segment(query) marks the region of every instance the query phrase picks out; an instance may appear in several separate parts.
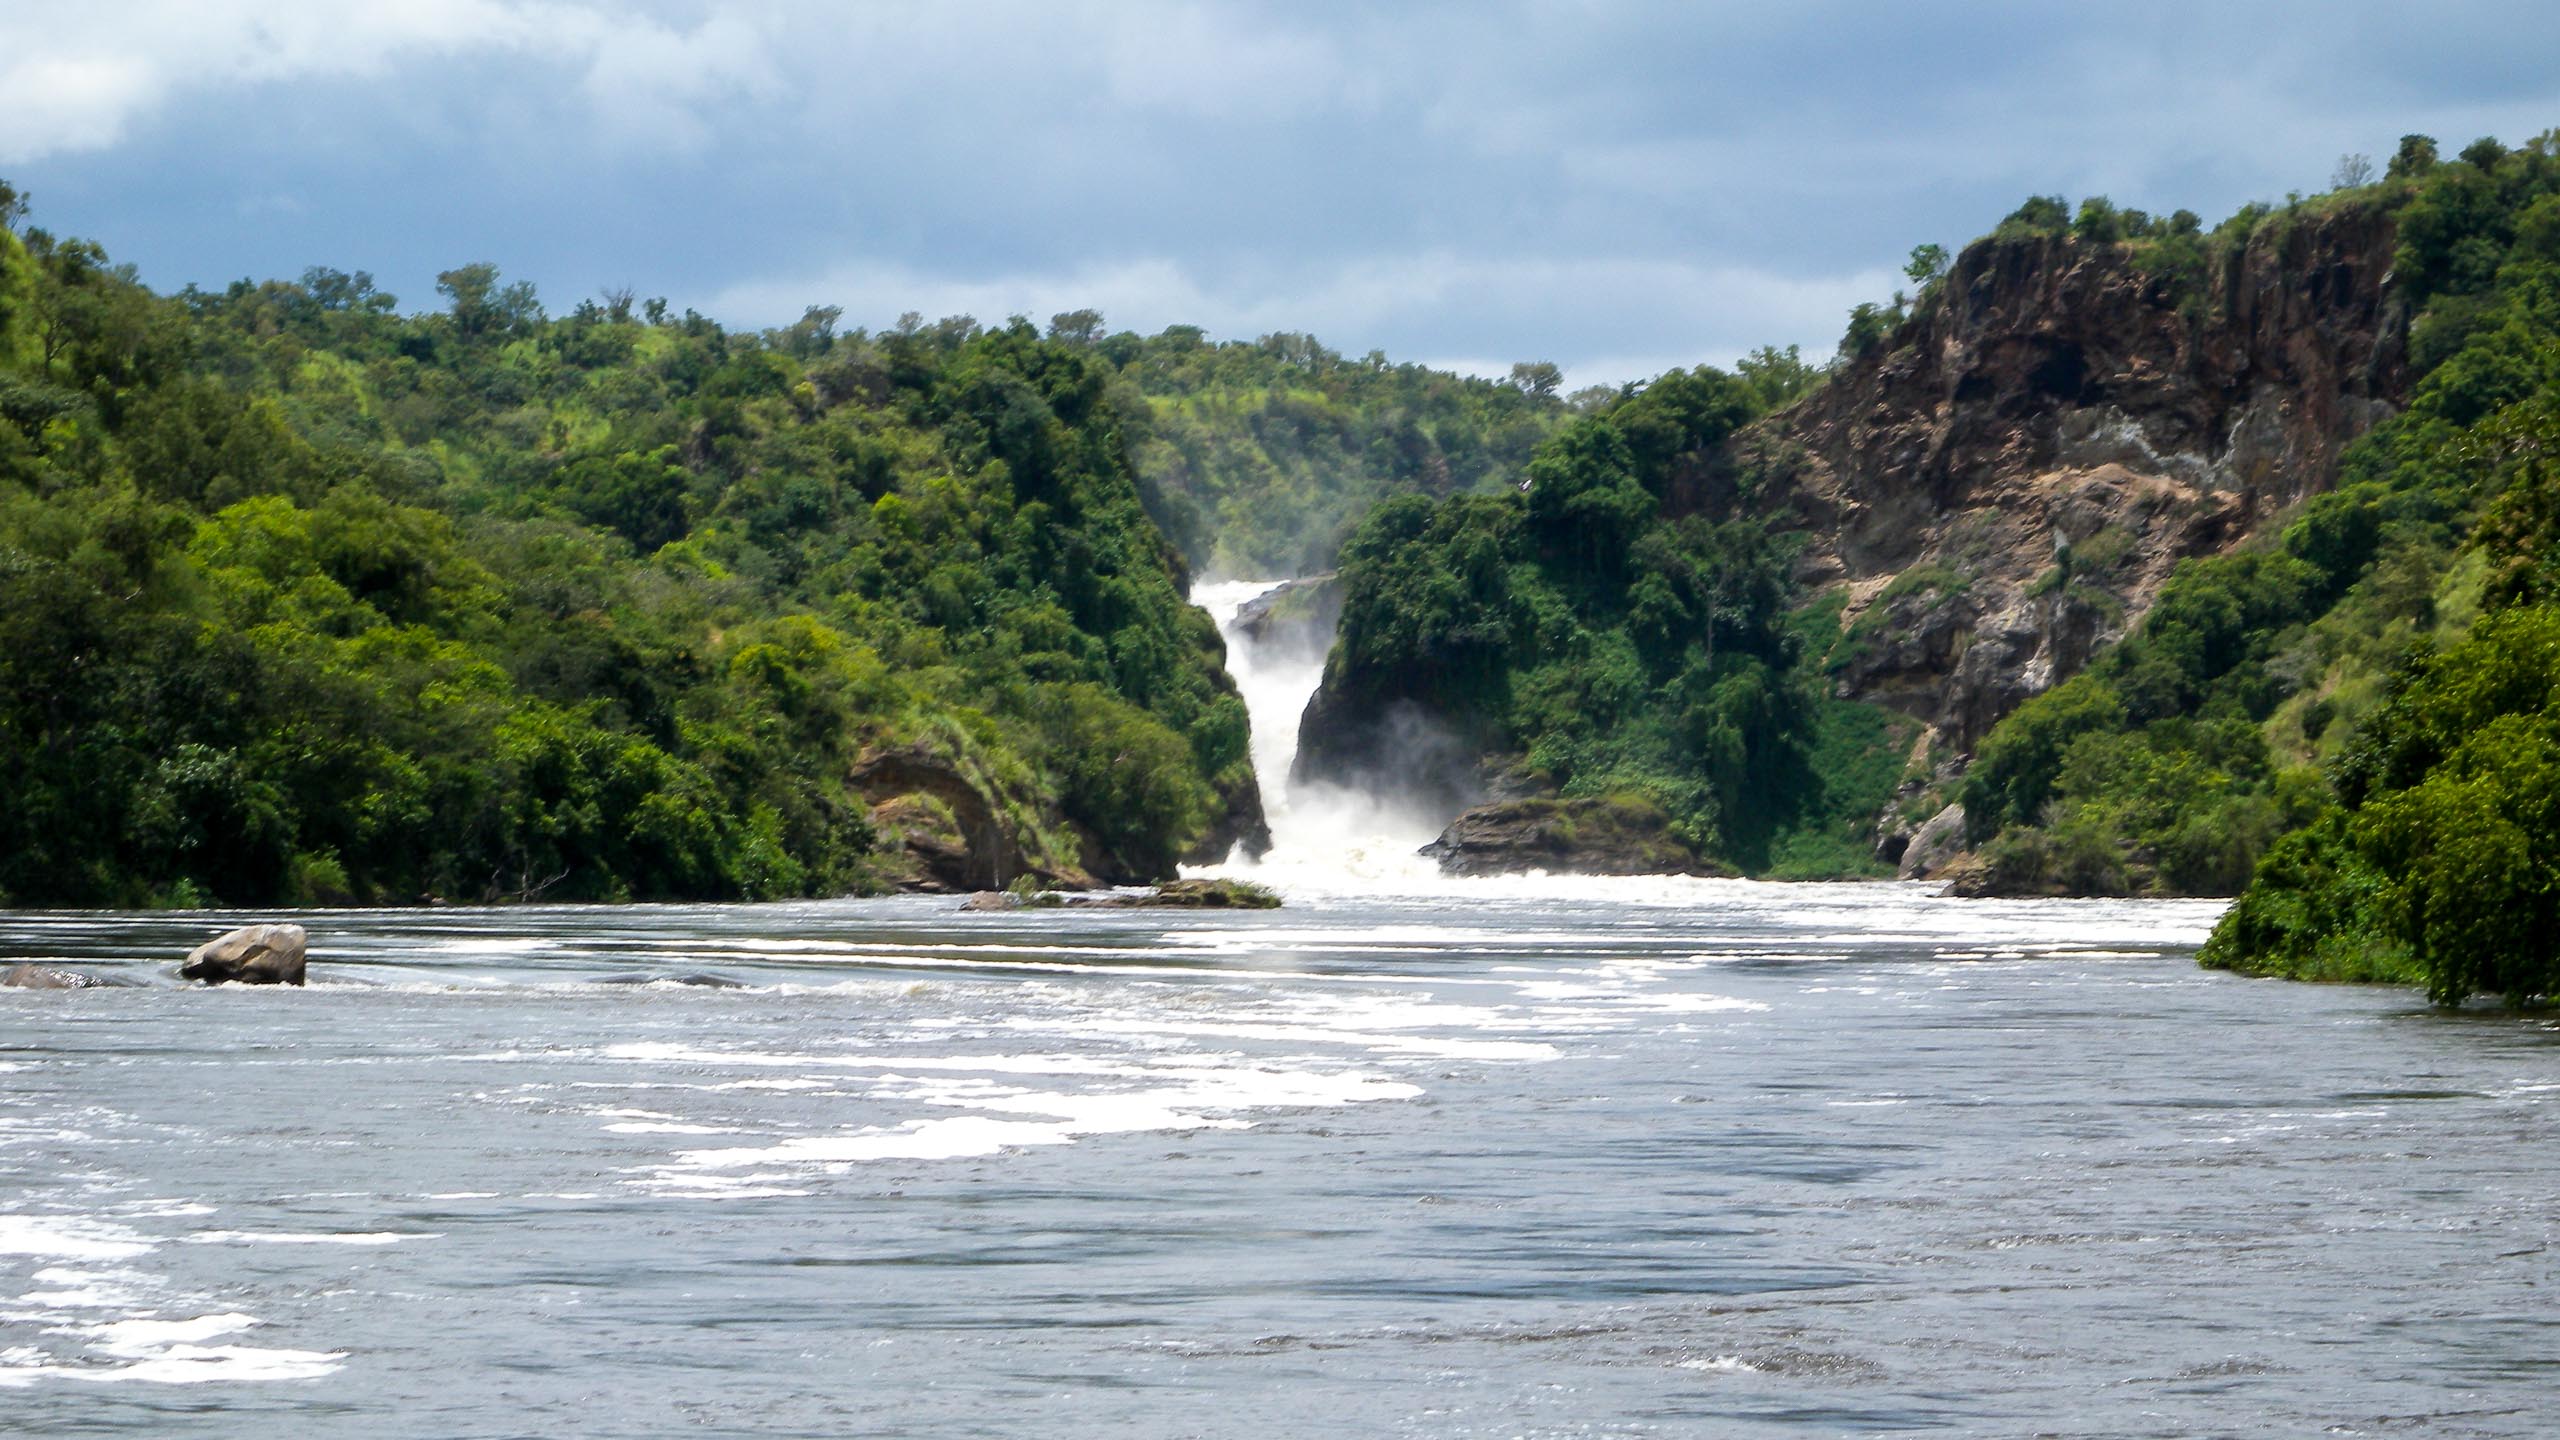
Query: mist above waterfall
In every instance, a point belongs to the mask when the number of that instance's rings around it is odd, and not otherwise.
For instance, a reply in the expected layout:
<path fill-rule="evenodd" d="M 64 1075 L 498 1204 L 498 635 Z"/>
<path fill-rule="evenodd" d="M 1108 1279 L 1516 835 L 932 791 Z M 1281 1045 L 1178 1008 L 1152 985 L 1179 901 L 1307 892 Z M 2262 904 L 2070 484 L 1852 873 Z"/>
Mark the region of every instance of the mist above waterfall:
<path fill-rule="evenodd" d="M 1266 881 L 1329 888 L 1390 880 L 1407 881 L 1437 878 L 1437 867 L 1414 852 L 1437 836 L 1449 816 L 1405 800 L 1320 782 L 1291 782 L 1301 717 L 1320 680 L 1332 636 L 1329 627 L 1280 624 L 1249 628 L 1238 624 L 1250 603 L 1291 582 L 1284 580 L 1245 580 L 1198 584 L 1192 598 L 1216 619 L 1228 648 L 1228 666 L 1247 706 L 1252 726 L 1252 755 L 1273 844 L 1258 863 L 1238 854 L 1211 871 Z"/>

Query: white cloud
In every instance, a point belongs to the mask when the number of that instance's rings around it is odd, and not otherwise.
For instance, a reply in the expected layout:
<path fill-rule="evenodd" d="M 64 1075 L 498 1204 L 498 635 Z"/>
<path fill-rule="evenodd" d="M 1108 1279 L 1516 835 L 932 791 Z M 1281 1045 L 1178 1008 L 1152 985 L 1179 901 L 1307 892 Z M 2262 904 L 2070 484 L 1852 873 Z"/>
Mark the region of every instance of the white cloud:
<path fill-rule="evenodd" d="M 1122 3 L 1087 11 L 1088 24 L 1076 27 L 1098 42 L 1098 57 L 1113 99 L 1137 108 L 1208 118 L 1277 118 L 1329 107 L 1359 87 L 1331 37 L 1262 24 L 1232 10 Z"/>
<path fill-rule="evenodd" d="M 652 140 L 688 149 L 701 148 L 712 136 L 703 112 L 731 94 L 757 96 L 771 93 L 779 83 L 762 32 L 743 17 L 717 13 L 689 32 L 647 24 L 612 23 L 585 16 L 568 28 L 584 31 L 592 47 L 582 90 L 611 129 L 624 140 Z"/>
<path fill-rule="evenodd" d="M 366 78 L 461 55 L 518 55 L 571 69 L 608 134 L 637 141 L 699 144 L 705 133 L 697 111 L 728 92 L 760 89 L 770 71 L 760 34 L 741 18 L 717 14 L 689 31 L 591 5 L 538 0 L 371 0 L 354 6 L 321 0 L 133 0 L 129 3 L 27 6 L 0 15 L 0 115 L 0 163 L 18 163 L 112 147 L 133 127 L 181 96 L 309 79 Z"/>
<path fill-rule="evenodd" d="M 19 58 L 0 70 L 0 110 L 12 115 L 9 131 L 0 135 L 0 160 L 28 160 L 56 152 L 100 149 L 119 140 L 125 118 L 149 98 L 157 83 L 150 67 L 126 56 L 28 54 L 21 51 Z"/>

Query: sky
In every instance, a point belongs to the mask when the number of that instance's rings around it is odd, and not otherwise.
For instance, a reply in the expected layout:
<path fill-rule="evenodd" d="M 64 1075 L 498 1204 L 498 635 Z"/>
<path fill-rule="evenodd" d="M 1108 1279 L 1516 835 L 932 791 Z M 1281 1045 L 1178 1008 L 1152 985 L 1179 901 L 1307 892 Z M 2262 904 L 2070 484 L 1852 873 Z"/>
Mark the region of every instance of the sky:
<path fill-rule="evenodd" d="M 480 260 L 535 285 L 555 313 L 616 287 L 749 328 L 790 323 L 812 304 L 842 306 L 844 328 L 967 313 L 989 322 L 1094 307 L 1115 330 L 1198 324 L 1220 339 L 1308 331 L 1336 349 L 1501 375 L 1522 359 L 1561 364 L 1571 385 L 1614 384 L 1775 344 L 1827 356 L 1853 304 L 1890 297 L 1913 245 L 1961 245 L 2038 192 L 2221 218 L 2246 202 L 2326 189 L 2342 154 L 2388 157 L 2403 133 L 2520 141 L 2560 125 L 2560 4 L 2525 3 L 1833 3 L 1180 3 L 476 0 L 10 0 L 0 7 L 0 175 L 33 197 L 30 224 L 99 240 L 158 288 L 363 269 L 412 309 L 434 308 L 438 272 Z"/>

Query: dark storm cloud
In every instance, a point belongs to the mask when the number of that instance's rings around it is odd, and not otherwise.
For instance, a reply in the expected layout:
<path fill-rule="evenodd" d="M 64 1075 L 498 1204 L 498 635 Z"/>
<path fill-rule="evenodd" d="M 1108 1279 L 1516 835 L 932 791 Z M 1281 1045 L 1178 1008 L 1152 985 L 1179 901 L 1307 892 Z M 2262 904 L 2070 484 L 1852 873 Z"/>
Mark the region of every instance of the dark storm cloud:
<path fill-rule="evenodd" d="M 209 2 L 35 7 L 0 19 L 0 170 L 37 195 L 39 222 L 103 238 L 160 285 L 293 273 L 310 263 L 370 269 L 414 304 L 429 303 L 434 272 L 476 258 L 537 281 L 556 306 L 620 283 L 747 325 L 787 321 L 809 302 L 845 305 L 848 325 L 967 310 L 988 319 L 1095 304 L 1120 325 L 1198 322 L 1223 335 L 1308 328 L 1341 348 L 1488 366 L 1553 357 L 1583 379 L 1617 379 L 1778 341 L 1827 349 L 1849 304 L 1886 295 L 1909 246 L 1979 234 L 2028 193 L 2055 192 L 2218 216 L 2246 201 L 2320 189 L 2342 151 L 2385 155 L 2403 131 L 2518 140 L 2560 123 L 2560 12 L 2544 6 L 1548 5 L 1489 6 L 669 4 L 611 8 L 568 0 L 491 0 L 365 8 Z"/>

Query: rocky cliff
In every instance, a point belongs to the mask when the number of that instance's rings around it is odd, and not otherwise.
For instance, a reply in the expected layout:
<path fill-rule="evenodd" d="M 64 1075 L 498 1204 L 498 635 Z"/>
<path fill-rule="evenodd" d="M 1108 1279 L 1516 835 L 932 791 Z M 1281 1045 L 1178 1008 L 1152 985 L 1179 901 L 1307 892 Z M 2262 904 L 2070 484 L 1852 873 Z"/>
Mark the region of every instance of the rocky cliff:
<path fill-rule="evenodd" d="M 2021 702 L 2073 673 L 2138 622 L 2179 560 L 2242 545 L 2298 500 L 2333 483 L 2339 451 L 2405 399 L 2407 315 L 2391 284 L 2395 225 L 2378 207 L 2274 217 L 2198 277 L 2160 273 L 2131 248 L 2052 235 L 1987 239 L 1968 248 L 1919 311 L 1884 342 L 1793 408 L 1764 420 L 1704 466 L 1673 503 L 1716 512 L 1781 506 L 1806 538 L 1799 575 L 1811 588 L 1840 594 L 1843 635 L 1827 660 L 1839 696 L 1887 705 L 1925 722 L 1917 771 L 1952 773 L 1987 730 Z M 1887 824 L 1880 853 L 1894 859 L 1909 827 Z"/>

